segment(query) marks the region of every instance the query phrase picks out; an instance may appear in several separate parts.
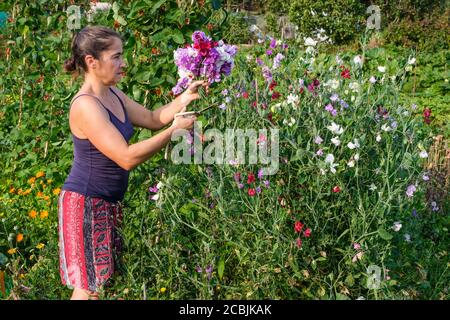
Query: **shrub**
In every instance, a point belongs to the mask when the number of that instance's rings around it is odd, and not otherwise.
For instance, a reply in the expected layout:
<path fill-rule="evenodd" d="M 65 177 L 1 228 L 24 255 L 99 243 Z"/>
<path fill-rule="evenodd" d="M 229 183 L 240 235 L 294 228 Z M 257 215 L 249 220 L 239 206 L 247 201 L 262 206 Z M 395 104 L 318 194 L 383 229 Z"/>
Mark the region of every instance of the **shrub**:
<path fill-rule="evenodd" d="M 358 0 L 339 0 L 335 1 L 317 0 L 293 0 L 289 10 L 289 17 L 291 22 L 299 27 L 299 33 L 306 37 L 310 36 L 318 30 L 321 29 L 325 30 L 325 34 L 336 44 L 348 42 L 352 40 L 359 34 L 365 30 L 364 15 L 364 9 Z"/>

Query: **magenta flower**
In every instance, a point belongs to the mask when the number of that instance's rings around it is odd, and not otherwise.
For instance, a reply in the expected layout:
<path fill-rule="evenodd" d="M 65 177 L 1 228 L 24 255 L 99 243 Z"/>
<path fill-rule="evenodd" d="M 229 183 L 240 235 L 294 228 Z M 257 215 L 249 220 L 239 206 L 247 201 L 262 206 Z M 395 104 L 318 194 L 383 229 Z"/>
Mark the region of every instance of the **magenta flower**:
<path fill-rule="evenodd" d="M 193 44 L 185 47 L 177 49 L 174 53 L 174 59 L 178 69 L 179 79 L 177 84 L 172 90 L 173 94 L 178 94 L 188 87 L 191 82 L 195 79 L 202 78 L 207 79 L 209 83 L 220 82 L 223 76 L 228 76 L 234 66 L 234 57 L 238 51 L 236 46 L 227 45 L 222 41 L 217 42 L 206 36 L 204 32 L 199 31 L 195 31 L 192 36 Z"/>

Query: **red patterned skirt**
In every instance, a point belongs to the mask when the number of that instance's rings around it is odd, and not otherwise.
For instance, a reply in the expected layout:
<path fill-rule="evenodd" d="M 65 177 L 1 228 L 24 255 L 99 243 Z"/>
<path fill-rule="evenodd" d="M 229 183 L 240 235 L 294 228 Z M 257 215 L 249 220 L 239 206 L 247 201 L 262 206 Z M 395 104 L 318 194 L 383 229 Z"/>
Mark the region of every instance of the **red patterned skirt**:
<path fill-rule="evenodd" d="M 120 203 L 112 203 L 100 198 L 85 196 L 72 191 L 62 190 L 59 196 L 58 208 L 59 232 L 60 272 L 62 283 L 70 288 L 79 288 L 95 292 L 107 282 L 118 268 L 122 247 L 122 239 L 119 230 L 122 220 L 122 207 Z"/>

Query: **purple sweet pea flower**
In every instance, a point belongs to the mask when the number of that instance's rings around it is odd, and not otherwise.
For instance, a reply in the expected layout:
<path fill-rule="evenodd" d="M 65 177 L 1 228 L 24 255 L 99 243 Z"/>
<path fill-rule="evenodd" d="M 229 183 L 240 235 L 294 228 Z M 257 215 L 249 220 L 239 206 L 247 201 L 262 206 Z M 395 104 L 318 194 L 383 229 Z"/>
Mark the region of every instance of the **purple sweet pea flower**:
<path fill-rule="evenodd" d="M 326 105 L 325 110 L 330 112 L 334 110 L 333 106 L 331 104 L 327 104 L 329 105 Z"/>
<path fill-rule="evenodd" d="M 406 195 L 410 198 L 411 198 L 416 190 L 416 189 L 415 185 L 409 185 L 407 188 Z"/>
<path fill-rule="evenodd" d="M 205 273 L 206 271 L 207 275 L 208 280 L 210 280 L 212 275 L 213 267 L 210 265 L 209 265 L 205 268 Z"/>
<path fill-rule="evenodd" d="M 276 49 L 277 44 L 275 39 L 271 39 L 270 46 L 270 48 L 274 49 L 275 47 Z"/>
<path fill-rule="evenodd" d="M 259 169 L 257 175 L 258 179 L 262 179 L 263 175 L 263 170 L 261 169 Z"/>

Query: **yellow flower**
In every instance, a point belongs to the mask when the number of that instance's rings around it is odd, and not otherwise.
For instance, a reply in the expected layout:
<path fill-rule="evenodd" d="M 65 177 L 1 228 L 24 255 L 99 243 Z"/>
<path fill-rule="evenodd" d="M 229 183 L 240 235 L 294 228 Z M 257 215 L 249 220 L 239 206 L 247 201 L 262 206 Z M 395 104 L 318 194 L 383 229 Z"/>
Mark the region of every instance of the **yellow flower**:
<path fill-rule="evenodd" d="M 49 200 L 49 196 L 44 196 L 44 200 L 47 200 L 45 201 Z"/>
<path fill-rule="evenodd" d="M 46 188 L 47 185 L 46 184 L 42 184 L 43 188 Z"/>
<path fill-rule="evenodd" d="M 53 194 L 56 195 L 58 195 L 60 193 L 61 189 L 58 187 L 59 188 L 55 188 L 53 191 Z"/>
<path fill-rule="evenodd" d="M 18 193 L 20 195 L 22 195 L 23 192 L 21 188 L 19 188 Z"/>
<path fill-rule="evenodd" d="M 48 211 L 46 210 L 44 210 L 40 212 L 40 218 L 43 219 L 48 217 Z"/>
<path fill-rule="evenodd" d="M 45 244 L 41 243 L 37 244 L 36 247 L 37 249 L 41 249 L 44 248 Z"/>
<path fill-rule="evenodd" d="M 37 194 L 38 199 L 39 198 L 43 197 L 43 192 L 39 191 Z"/>
<path fill-rule="evenodd" d="M 15 192 L 15 188 L 13 187 L 9 189 L 11 190 L 8 192 L 13 193 Z"/>
<path fill-rule="evenodd" d="M 39 178 L 45 175 L 45 173 L 41 171 L 36 174 L 36 178 Z"/>
<path fill-rule="evenodd" d="M 24 279 L 25 278 L 25 274 L 21 273 L 19 276 L 20 279 Z"/>
<path fill-rule="evenodd" d="M 7 253 L 11 255 L 15 254 L 17 251 L 17 249 L 16 248 L 12 248 L 8 250 Z"/>
<path fill-rule="evenodd" d="M 160 291 L 163 295 L 165 293 L 167 289 L 165 287 L 161 287 L 163 288 L 160 288 Z"/>
<path fill-rule="evenodd" d="M 53 180 L 51 179 L 47 179 L 47 183 L 50 184 L 51 184 Z"/>
<path fill-rule="evenodd" d="M 23 241 L 23 234 L 22 233 L 18 233 L 16 237 L 16 241 L 19 242 Z"/>
<path fill-rule="evenodd" d="M 33 184 L 35 182 L 36 178 L 34 177 L 33 177 L 28 180 L 29 184 Z"/>
<path fill-rule="evenodd" d="M 32 218 L 32 219 L 36 218 L 37 214 L 38 213 L 34 210 L 31 210 L 29 214 L 30 218 Z"/>

